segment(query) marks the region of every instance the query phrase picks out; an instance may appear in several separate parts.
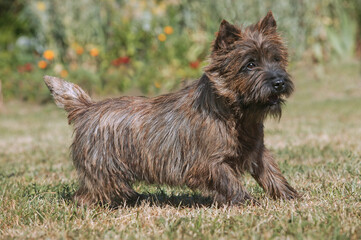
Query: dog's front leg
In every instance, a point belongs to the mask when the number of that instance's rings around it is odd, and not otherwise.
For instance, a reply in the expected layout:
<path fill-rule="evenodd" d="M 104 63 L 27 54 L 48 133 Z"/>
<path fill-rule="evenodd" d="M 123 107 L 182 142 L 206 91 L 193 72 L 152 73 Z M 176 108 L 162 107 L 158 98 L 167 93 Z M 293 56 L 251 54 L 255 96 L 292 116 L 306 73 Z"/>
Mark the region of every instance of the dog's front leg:
<path fill-rule="evenodd" d="M 263 150 L 257 158 L 253 160 L 252 164 L 251 174 L 264 190 L 268 194 L 273 198 L 292 199 L 298 198 L 299 196 L 296 190 L 292 187 L 290 185 L 284 177 L 274 159 L 268 149 L 263 148 Z"/>

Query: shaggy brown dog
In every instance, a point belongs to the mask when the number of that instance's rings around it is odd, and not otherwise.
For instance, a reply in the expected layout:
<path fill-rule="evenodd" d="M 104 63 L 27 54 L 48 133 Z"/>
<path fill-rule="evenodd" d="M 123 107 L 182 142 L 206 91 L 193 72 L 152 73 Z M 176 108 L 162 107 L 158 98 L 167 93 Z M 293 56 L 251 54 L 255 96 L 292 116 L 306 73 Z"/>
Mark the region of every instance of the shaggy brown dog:
<path fill-rule="evenodd" d="M 186 185 L 191 188 L 213 193 L 217 202 L 228 204 L 238 204 L 252 199 L 241 183 L 241 175 L 248 170 L 266 192 L 274 198 L 292 199 L 299 195 L 286 181 L 270 153 L 264 145 L 263 123 L 267 115 L 281 117 L 281 106 L 284 102 L 283 98 L 289 96 L 293 90 L 293 84 L 286 70 L 287 62 L 287 51 L 276 29 L 276 23 L 271 12 L 257 23 L 242 30 L 224 20 L 222 22 L 210 56 L 210 63 L 206 68 L 202 77 L 180 91 L 152 98 L 138 97 L 123 97 L 95 102 L 78 86 L 55 77 L 45 76 L 45 81 L 53 96 L 57 105 L 68 112 L 69 123 L 73 124 L 75 136 L 71 149 L 73 161 L 78 174 L 80 186 L 74 197 L 81 204 L 103 203 L 113 205 L 136 198 L 138 194 L 132 189 L 132 182 L 139 180 L 151 183 L 175 185 Z"/>

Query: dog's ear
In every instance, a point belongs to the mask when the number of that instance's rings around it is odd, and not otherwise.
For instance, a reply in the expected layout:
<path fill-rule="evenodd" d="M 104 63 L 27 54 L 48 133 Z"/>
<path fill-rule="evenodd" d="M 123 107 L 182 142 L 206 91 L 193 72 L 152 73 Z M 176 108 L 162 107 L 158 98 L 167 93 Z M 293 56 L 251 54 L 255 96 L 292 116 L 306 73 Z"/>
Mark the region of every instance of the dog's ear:
<path fill-rule="evenodd" d="M 260 32 L 264 32 L 267 33 L 267 32 L 271 33 L 276 31 L 277 25 L 277 24 L 272 13 L 272 11 L 269 11 L 266 16 L 257 23 L 257 26 Z"/>
<path fill-rule="evenodd" d="M 241 37 L 241 30 L 229 23 L 225 20 L 222 20 L 216 39 L 214 42 L 213 47 L 213 51 L 224 48 L 226 48 L 237 40 Z"/>

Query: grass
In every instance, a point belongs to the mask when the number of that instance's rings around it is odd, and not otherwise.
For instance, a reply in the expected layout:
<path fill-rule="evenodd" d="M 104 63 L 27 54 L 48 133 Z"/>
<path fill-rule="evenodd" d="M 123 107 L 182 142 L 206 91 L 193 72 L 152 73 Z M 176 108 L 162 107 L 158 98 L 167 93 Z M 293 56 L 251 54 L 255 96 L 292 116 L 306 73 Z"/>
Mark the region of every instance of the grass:
<path fill-rule="evenodd" d="M 313 67 L 301 64 L 291 67 L 297 90 L 288 102 L 280 122 L 272 120 L 267 121 L 265 136 L 266 142 L 276 156 L 282 170 L 293 186 L 304 194 L 303 200 L 294 201 L 274 201 L 265 196 L 262 190 L 249 175 L 245 176 L 244 182 L 249 191 L 260 201 L 261 206 L 245 206 L 219 207 L 212 205 L 210 199 L 184 187 L 172 188 L 165 186 L 150 186 L 140 183 L 135 185 L 136 190 L 147 195 L 148 199 L 135 206 L 123 206 L 116 210 L 97 208 L 76 207 L 70 199 L 77 186 L 75 172 L 69 157 L 69 146 L 71 142 L 71 128 L 67 125 L 66 114 L 52 104 L 38 106 L 15 102 L 8 103 L 0 114 L 0 235 L 1 239 L 43 239 L 47 238 L 66 239 L 114 239 L 262 239 L 266 238 L 287 239 L 361 239 L 361 145 L 359 140 L 361 133 L 361 88 L 360 65 L 354 61 L 342 64 L 329 64 L 314 72 Z"/>

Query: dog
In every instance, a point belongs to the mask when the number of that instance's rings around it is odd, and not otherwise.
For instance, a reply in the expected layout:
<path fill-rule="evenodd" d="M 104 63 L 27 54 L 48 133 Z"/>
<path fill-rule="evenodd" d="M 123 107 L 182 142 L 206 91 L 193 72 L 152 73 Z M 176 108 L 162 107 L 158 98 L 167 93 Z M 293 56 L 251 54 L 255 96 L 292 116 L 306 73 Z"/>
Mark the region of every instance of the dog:
<path fill-rule="evenodd" d="M 299 197 L 297 192 L 285 179 L 270 152 L 264 145 L 264 128 L 263 123 L 267 116 L 281 118 L 282 106 L 294 90 L 294 85 L 287 71 L 288 57 L 287 50 L 277 30 L 277 25 L 271 10 L 265 17 L 255 24 L 242 29 L 223 20 L 212 46 L 209 65 L 205 67 L 203 75 L 191 84 L 176 92 L 152 98 L 140 97 L 123 97 L 95 102 L 77 85 L 55 77 L 45 76 L 44 80 L 54 98 L 56 104 L 68 112 L 68 122 L 74 126 L 74 140 L 71 146 L 71 154 L 79 180 L 79 188 L 75 194 L 75 201 L 81 204 L 94 204 L 98 203 L 116 206 L 123 202 L 136 199 L 140 196 L 131 186 L 136 181 L 143 181 L 153 184 L 184 185 L 213 195 L 216 202 L 223 204 L 242 204 L 256 201 L 246 190 L 241 182 L 242 173 L 249 172 L 263 189 L 273 198 L 292 199 Z"/>

